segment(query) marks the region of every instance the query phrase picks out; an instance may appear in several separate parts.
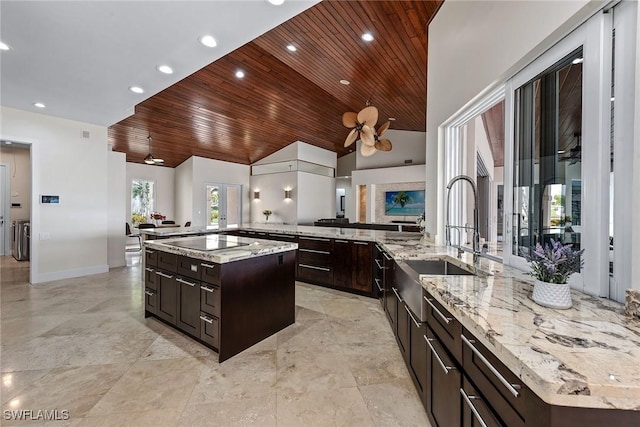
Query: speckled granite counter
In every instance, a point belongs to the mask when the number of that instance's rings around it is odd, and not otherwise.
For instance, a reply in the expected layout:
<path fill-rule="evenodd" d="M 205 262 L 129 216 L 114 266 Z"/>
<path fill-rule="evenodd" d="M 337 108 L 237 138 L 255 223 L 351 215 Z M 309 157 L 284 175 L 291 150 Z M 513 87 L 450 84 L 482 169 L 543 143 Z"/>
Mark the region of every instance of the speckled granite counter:
<path fill-rule="evenodd" d="M 163 237 L 180 236 L 192 235 L 215 234 L 220 232 L 220 228 L 209 226 L 203 226 L 183 227 L 178 226 L 174 227 L 150 228 L 137 230 L 143 236 Z"/>
<path fill-rule="evenodd" d="M 193 237 L 186 237 L 174 239 L 154 240 L 147 240 L 144 244 L 146 248 L 154 249 L 198 259 L 205 260 L 221 264 L 271 254 L 289 251 L 297 249 L 297 244 L 292 243 L 214 234 L 212 235 Z M 238 244 L 241 246 L 230 247 L 218 249 L 201 249 L 178 246 L 175 244 L 193 244 L 194 246 L 205 245 L 202 247 L 215 247 L 218 243 L 225 244 Z"/>
<path fill-rule="evenodd" d="M 272 224 L 253 224 L 242 228 L 247 230 L 320 237 L 349 239 L 376 242 L 396 260 L 447 258 L 456 263 L 466 263 L 484 274 L 477 276 L 421 276 L 423 286 L 470 331 L 544 401 L 550 404 L 565 406 L 627 409 L 640 411 L 640 319 L 624 315 L 624 306 L 615 302 L 572 291 L 574 307 L 568 310 L 555 310 L 539 306 L 531 300 L 533 278 L 520 271 L 484 258 L 474 265 L 471 254 L 464 253 L 459 261 L 453 248 L 436 246 L 428 242 L 417 233 L 405 233 L 370 230 Z"/>

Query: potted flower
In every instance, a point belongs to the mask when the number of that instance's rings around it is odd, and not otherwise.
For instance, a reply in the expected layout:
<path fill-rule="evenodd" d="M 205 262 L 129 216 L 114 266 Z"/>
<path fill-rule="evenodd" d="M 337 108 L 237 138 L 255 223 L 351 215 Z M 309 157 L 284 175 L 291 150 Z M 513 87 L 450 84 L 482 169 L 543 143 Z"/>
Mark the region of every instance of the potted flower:
<path fill-rule="evenodd" d="M 424 233 L 425 227 L 425 220 L 426 222 L 425 216 L 425 212 L 424 212 L 416 218 L 416 224 L 419 226 L 421 234 L 422 233 Z"/>
<path fill-rule="evenodd" d="M 266 209 L 263 211 L 263 215 L 265 215 L 265 218 L 267 222 L 268 220 L 270 215 L 272 215 L 272 211 L 268 209 Z"/>
<path fill-rule="evenodd" d="M 572 306 L 570 288 L 567 282 L 572 274 L 579 271 L 583 263 L 581 256 L 585 250 L 574 251 L 571 244 L 564 245 L 560 242 L 551 239 L 551 245 L 547 244 L 543 247 L 538 243 L 530 255 L 525 254 L 525 257 L 530 264 L 532 269 L 530 273 L 536 280 L 533 292 L 532 299 L 540 305 L 552 308 L 567 309 Z"/>
<path fill-rule="evenodd" d="M 159 213 L 151 213 L 150 216 L 151 218 L 157 226 L 162 220 L 163 220 L 167 217 Z"/>

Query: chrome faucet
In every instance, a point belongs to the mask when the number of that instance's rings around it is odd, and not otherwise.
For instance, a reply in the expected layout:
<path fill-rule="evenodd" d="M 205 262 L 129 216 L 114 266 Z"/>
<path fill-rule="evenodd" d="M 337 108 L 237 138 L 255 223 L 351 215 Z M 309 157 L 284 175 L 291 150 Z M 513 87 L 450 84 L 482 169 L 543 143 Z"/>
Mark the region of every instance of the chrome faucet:
<path fill-rule="evenodd" d="M 473 237 L 473 248 L 474 260 L 480 253 L 479 227 L 478 204 L 478 194 L 476 185 L 472 178 L 466 175 L 458 175 L 450 180 L 446 187 L 448 191 L 447 193 L 446 214 L 446 224 L 445 228 L 446 236 L 446 244 L 451 245 L 451 240 L 450 229 L 459 227 L 449 225 L 449 216 L 450 198 L 451 188 L 455 182 L 462 180 L 467 182 L 471 185 L 474 197 L 474 214 Z"/>

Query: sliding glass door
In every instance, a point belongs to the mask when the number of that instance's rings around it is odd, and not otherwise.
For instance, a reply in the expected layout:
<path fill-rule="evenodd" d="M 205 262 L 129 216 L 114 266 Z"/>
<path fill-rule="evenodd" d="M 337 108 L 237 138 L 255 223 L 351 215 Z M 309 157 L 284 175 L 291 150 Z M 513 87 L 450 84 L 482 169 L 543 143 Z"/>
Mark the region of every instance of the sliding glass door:
<path fill-rule="evenodd" d="M 242 211 L 241 200 L 242 190 L 242 185 L 235 184 L 207 183 L 206 186 L 206 201 L 207 225 L 219 228 L 236 228 L 241 225 Z"/>

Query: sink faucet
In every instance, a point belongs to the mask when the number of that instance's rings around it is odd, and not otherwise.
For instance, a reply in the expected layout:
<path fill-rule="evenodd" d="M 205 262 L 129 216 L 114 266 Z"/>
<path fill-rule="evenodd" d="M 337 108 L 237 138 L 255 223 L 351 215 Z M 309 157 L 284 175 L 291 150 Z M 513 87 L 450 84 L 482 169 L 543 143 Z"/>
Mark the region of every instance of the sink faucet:
<path fill-rule="evenodd" d="M 458 175 L 450 180 L 446 187 L 448 191 L 447 193 L 446 214 L 446 224 L 445 228 L 446 234 L 446 244 L 451 245 L 450 229 L 454 226 L 449 225 L 449 218 L 450 196 L 452 186 L 458 181 L 462 180 L 467 182 L 471 185 L 474 197 L 474 214 L 473 237 L 473 248 L 474 260 L 480 253 L 479 227 L 478 204 L 478 196 L 476 184 L 472 178 L 466 175 Z"/>

